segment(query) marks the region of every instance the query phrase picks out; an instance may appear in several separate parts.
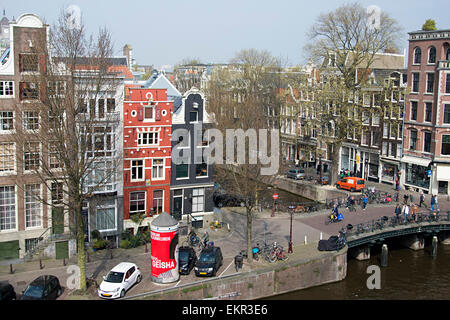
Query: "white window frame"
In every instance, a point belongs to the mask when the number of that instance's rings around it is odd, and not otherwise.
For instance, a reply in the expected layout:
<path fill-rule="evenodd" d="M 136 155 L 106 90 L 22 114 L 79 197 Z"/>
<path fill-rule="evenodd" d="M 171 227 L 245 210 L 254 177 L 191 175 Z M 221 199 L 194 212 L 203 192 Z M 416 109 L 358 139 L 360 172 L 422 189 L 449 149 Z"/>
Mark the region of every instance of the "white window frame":
<path fill-rule="evenodd" d="M 137 142 L 138 146 L 155 146 L 159 145 L 159 131 L 149 131 L 147 132 L 139 132 Z M 149 143 L 152 139 L 153 143 Z M 151 139 L 150 136 L 153 136 Z"/>
<path fill-rule="evenodd" d="M 0 84 L 2 84 L 0 88 L 0 97 L 1 99 L 10 98 L 14 98 L 15 96 L 15 94 L 14 81 L 8 80 L 4 80 L 6 81 L 0 81 Z M 11 92 L 12 90 L 12 93 L 8 94 L 6 94 L 6 91 Z"/>
<path fill-rule="evenodd" d="M 151 172 L 152 170 L 152 175 L 151 179 L 155 181 L 161 180 L 165 180 L 165 159 L 163 158 L 154 158 L 156 159 L 152 159 L 152 167 Z M 154 172 L 155 174 L 155 169 L 156 167 L 156 172 L 157 174 L 160 169 L 162 172 L 162 176 L 159 176 L 159 175 L 155 177 Z M 161 161 L 163 162 L 159 164 L 155 164 L 156 161 Z"/>
<path fill-rule="evenodd" d="M 31 196 L 27 195 L 28 190 L 26 189 L 29 187 L 38 186 L 39 190 L 38 191 L 40 199 L 42 196 L 42 189 L 41 184 L 26 184 L 24 187 L 24 197 L 23 202 L 24 200 L 25 223 L 25 228 L 28 230 L 33 229 L 42 228 L 42 220 L 43 216 L 42 207 L 41 203 L 39 199 L 32 195 Z M 34 201 L 30 201 L 30 198 L 35 198 Z M 36 216 L 36 209 L 38 214 Z M 30 222 L 31 226 L 28 226 Z M 38 223 L 35 222 L 38 221 Z"/>
<path fill-rule="evenodd" d="M 2 154 L 0 165 L 4 165 L 2 164 L 7 162 L 2 160 L 4 157 L 8 157 L 12 159 L 12 169 L 10 170 L 2 170 L 0 171 L 0 175 L 9 175 L 16 172 L 16 146 L 14 142 L 2 142 L 0 145 L 12 145 L 12 150 L 10 154 Z"/>
<path fill-rule="evenodd" d="M 141 210 L 137 211 L 131 211 L 131 206 L 132 202 L 133 202 L 142 201 L 140 200 L 133 200 L 131 199 L 131 195 L 137 193 L 143 193 L 144 195 L 144 207 L 143 211 L 146 215 L 147 209 L 147 192 L 143 190 L 139 190 L 139 191 L 130 192 L 129 195 L 128 211 L 130 216 L 139 212 L 143 212 Z"/>
<path fill-rule="evenodd" d="M 1 186 L 0 188 L 12 188 L 14 197 L 14 200 L 12 204 L 5 204 L 3 200 L 0 206 L 2 214 L 3 216 L 4 212 L 3 208 L 8 206 L 9 207 L 13 206 L 12 211 L 13 215 L 8 216 L 12 222 L 13 219 L 13 223 L 9 223 L 9 225 L 13 225 L 14 226 L 7 229 L 2 229 L 3 223 L 2 219 L 0 217 L 0 233 L 17 231 L 18 229 L 18 221 L 17 212 L 18 208 L 17 203 L 17 199 L 16 186 L 12 185 L 12 186 L 5 185 L 7 186 Z M 11 199 L 9 198 L 1 197 L 4 199 Z"/>
<path fill-rule="evenodd" d="M 113 231 L 117 230 L 117 206 L 116 199 L 111 200 L 112 204 L 104 204 L 102 203 L 96 210 L 96 227 L 98 231 L 103 232 Z M 114 226 L 113 228 L 105 229 L 101 229 L 99 226 L 99 211 L 108 210 L 110 210 L 113 209 L 114 215 Z"/>
<path fill-rule="evenodd" d="M 195 188 L 193 189 L 192 190 L 192 213 L 197 213 L 206 211 L 205 210 L 205 188 Z M 199 211 L 199 206 L 201 206 L 201 208 Z"/>
<path fill-rule="evenodd" d="M 132 182 L 136 182 L 145 181 L 145 159 L 133 159 L 131 160 L 130 161 L 130 181 Z M 133 179 L 133 168 L 137 168 L 135 169 L 137 170 L 140 168 L 142 168 L 142 176 L 143 177 L 139 178 L 139 170 L 136 174 L 137 178 L 135 179 Z M 142 165 L 138 165 L 134 166 L 133 163 L 133 162 L 142 161 Z"/>

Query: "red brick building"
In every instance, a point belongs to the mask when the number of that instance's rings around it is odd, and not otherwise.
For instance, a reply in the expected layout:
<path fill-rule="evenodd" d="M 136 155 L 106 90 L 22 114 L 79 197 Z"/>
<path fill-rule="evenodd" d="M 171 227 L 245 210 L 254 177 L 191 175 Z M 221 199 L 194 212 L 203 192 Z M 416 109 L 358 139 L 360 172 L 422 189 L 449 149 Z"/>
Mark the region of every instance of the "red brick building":
<path fill-rule="evenodd" d="M 408 76 L 408 88 L 405 103 L 405 112 L 403 154 L 402 162 L 404 170 L 400 180 L 407 186 L 422 189 L 427 192 L 435 194 L 439 193 L 450 194 L 449 188 L 450 174 L 450 30 L 439 30 L 435 31 L 418 31 L 409 33 Z"/>
<path fill-rule="evenodd" d="M 123 134 L 124 216 L 124 229 L 133 228 L 136 232 L 137 225 L 130 219 L 133 215 L 145 213 L 146 217 L 140 226 L 147 226 L 147 222 L 151 221 L 153 216 L 165 211 L 169 213 L 170 207 L 171 138 L 172 130 L 172 119 L 173 101 L 168 101 L 166 89 L 152 89 L 136 88 L 131 85 L 125 87 L 125 96 L 123 108 L 123 117 L 124 121 Z"/>

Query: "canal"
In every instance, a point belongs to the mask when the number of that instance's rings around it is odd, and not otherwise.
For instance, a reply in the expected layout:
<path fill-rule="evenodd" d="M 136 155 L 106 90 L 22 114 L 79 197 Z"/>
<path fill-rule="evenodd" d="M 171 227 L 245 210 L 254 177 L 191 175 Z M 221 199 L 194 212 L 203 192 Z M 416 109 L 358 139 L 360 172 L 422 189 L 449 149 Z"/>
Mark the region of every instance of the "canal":
<path fill-rule="evenodd" d="M 439 244 L 438 249 L 438 254 L 436 258 L 431 258 L 431 247 L 428 243 L 424 250 L 414 251 L 408 248 L 396 247 L 396 243 L 389 243 L 388 267 L 381 268 L 381 289 L 368 289 L 366 283 L 371 274 L 366 273 L 369 265 L 380 265 L 380 248 L 375 248 L 375 252 L 371 253 L 371 259 L 364 261 L 358 261 L 354 259 L 349 259 L 346 279 L 340 282 L 320 286 L 268 298 L 276 300 L 332 300 L 336 299 L 343 300 L 355 299 L 364 300 L 372 299 L 395 300 L 409 300 L 450 299 L 450 246 Z"/>

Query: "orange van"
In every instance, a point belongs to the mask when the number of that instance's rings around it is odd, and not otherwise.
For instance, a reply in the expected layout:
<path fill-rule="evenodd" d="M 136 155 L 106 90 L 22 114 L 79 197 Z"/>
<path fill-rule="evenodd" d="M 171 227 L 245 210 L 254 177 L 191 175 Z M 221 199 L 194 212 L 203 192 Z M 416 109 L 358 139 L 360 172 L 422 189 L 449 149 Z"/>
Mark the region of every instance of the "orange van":
<path fill-rule="evenodd" d="M 357 177 L 345 177 L 336 183 L 336 187 L 339 189 L 344 189 L 349 190 L 352 192 L 359 191 L 365 187 L 365 183 L 364 179 Z"/>

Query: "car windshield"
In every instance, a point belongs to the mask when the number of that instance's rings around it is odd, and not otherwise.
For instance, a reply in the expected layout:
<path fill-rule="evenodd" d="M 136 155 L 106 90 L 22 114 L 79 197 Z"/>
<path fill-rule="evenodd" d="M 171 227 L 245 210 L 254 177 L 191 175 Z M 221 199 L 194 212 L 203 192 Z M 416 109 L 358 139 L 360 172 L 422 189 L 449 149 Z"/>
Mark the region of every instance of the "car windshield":
<path fill-rule="evenodd" d="M 41 298 L 43 294 L 43 290 L 44 288 L 43 286 L 39 286 L 29 285 L 23 294 L 25 296 L 27 296 L 35 298 Z"/>
<path fill-rule="evenodd" d="M 117 283 L 121 283 L 123 279 L 125 273 L 117 272 L 110 271 L 105 280 L 106 282 Z"/>
<path fill-rule="evenodd" d="M 215 260 L 214 252 L 210 251 L 211 252 L 204 252 L 200 255 L 199 260 L 200 262 L 209 263 L 214 262 Z"/>
<path fill-rule="evenodd" d="M 189 251 L 185 250 L 180 250 L 179 253 L 179 261 L 188 261 L 189 255 Z"/>

